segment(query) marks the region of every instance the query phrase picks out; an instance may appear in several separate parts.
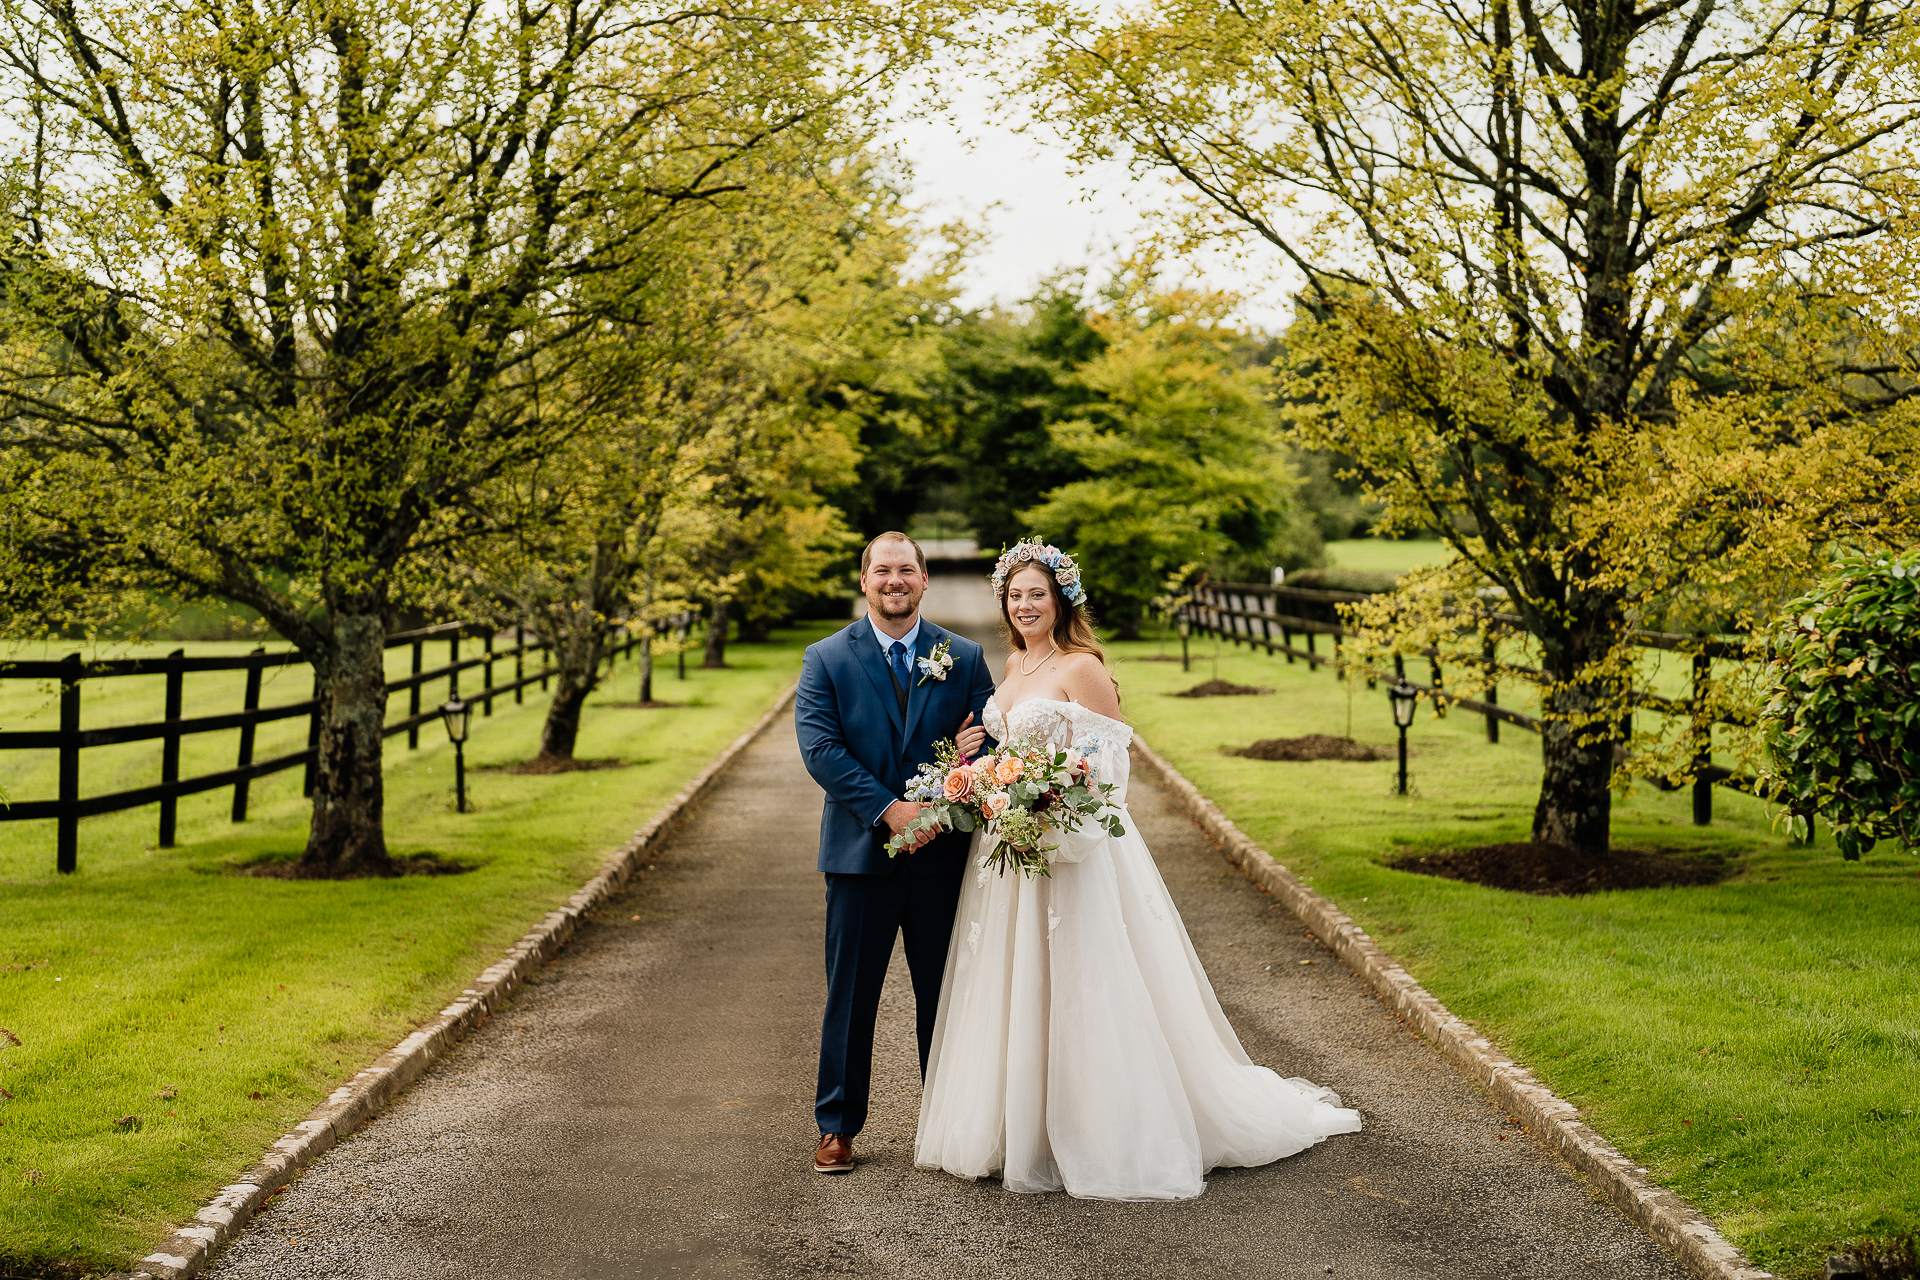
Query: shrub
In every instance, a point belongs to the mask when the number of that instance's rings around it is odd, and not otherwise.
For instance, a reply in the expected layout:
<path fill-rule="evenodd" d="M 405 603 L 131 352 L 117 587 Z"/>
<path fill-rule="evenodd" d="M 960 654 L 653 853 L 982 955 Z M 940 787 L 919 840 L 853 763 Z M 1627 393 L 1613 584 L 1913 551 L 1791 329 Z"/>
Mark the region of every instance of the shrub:
<path fill-rule="evenodd" d="M 1764 779 L 1771 797 L 1799 815 L 1819 814 L 1830 822 L 1844 858 L 1855 859 L 1881 839 L 1896 839 L 1912 850 L 1920 840 L 1920 696 L 1920 551 L 1899 555 L 1847 555 L 1813 591 L 1790 605 L 1774 638 L 1774 657 L 1767 670 L 1770 687 L 1763 720 L 1770 766 Z"/>
<path fill-rule="evenodd" d="M 1334 567 L 1305 569 L 1287 574 L 1286 585 L 1305 588 L 1373 593 L 1391 592 L 1397 584 L 1399 575 L 1391 572 Z"/>

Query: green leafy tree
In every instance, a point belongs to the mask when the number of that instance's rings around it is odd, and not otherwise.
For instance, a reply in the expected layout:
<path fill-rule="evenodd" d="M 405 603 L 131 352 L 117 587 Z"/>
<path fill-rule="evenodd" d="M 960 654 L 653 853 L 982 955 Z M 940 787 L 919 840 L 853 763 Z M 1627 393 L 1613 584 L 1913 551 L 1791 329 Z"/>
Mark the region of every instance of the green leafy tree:
<path fill-rule="evenodd" d="M 1442 644 L 1494 611 L 1518 616 L 1542 690 L 1544 765 L 1534 838 L 1597 852 L 1608 848 L 1616 753 L 1643 680 L 1627 635 L 1683 591 L 1726 600 L 1725 618 L 1765 622 L 1759 607 L 1793 593 L 1823 540 L 1844 533 L 1896 548 L 1913 536 L 1914 364 L 1907 346 L 1916 262 L 1909 220 L 1920 172 L 1920 21 L 1908 3 L 1833 10 L 1781 0 L 1729 9 L 1719 0 L 1616 6 L 1604 0 L 1370 0 L 1330 6 L 1295 0 L 1157 0 L 1119 10 L 1043 3 L 1032 14 L 1047 55 L 1024 65 L 1025 84 L 1088 160 L 1117 154 L 1175 181 L 1193 200 L 1183 229 L 1195 241 L 1223 235 L 1299 282 L 1300 318 L 1286 336 L 1298 442 L 1351 455 L 1372 478 L 1387 530 L 1436 529 L 1458 552 L 1368 616 L 1384 642 Z"/>
<path fill-rule="evenodd" d="M 462 584 L 453 607 L 529 626 L 552 643 L 558 670 L 538 752 L 548 762 L 572 759 L 585 704 L 607 672 L 613 622 L 638 633 L 643 668 L 649 663 L 659 624 L 689 608 L 696 595 L 719 600 L 748 627 L 758 625 L 819 577 L 820 544 L 838 546 L 813 486 L 841 484 L 847 461 L 843 416 L 815 402 L 816 360 L 829 351 L 836 386 L 847 372 L 845 353 L 903 293 L 890 271 L 912 251 L 910 236 L 893 191 L 871 181 L 865 158 L 813 155 L 766 166 L 739 197 L 685 219 L 681 239 L 702 249 L 672 254 L 649 274 L 647 296 L 609 299 L 624 316 L 578 344 L 541 402 L 575 414 L 571 387 L 618 379 L 622 393 L 599 418 L 549 459 L 492 487 L 482 507 L 520 513 L 496 548 L 477 556 L 471 546 L 450 547 L 449 579 Z M 761 499 L 767 451 L 782 452 L 798 437 L 809 442 L 802 455 L 821 464 L 811 477 L 785 476 L 766 522 L 752 525 L 762 548 L 748 570 L 707 581 L 690 566 L 706 561 L 720 525 L 745 538 L 743 526 L 700 507 L 740 503 L 742 486 Z M 783 175 L 798 159 L 810 160 L 814 177 Z"/>
<path fill-rule="evenodd" d="M 1075 373 L 1092 397 L 1078 417 L 1050 428 L 1053 438 L 1089 475 L 1052 490 L 1041 504 L 1021 513 L 1030 526 L 1074 551 L 1095 609 L 1126 638 L 1136 636 L 1169 570 L 1186 562 L 1206 562 L 1240 548 L 1261 560 L 1289 530 L 1289 497 L 1293 486 L 1270 403 L 1271 373 L 1250 357 L 1247 340 L 1223 322 L 1230 300 L 1214 295 L 1175 292 L 1152 296 L 1139 312 L 1097 317 L 1093 323 L 1106 340 L 1105 350 Z"/>
<path fill-rule="evenodd" d="M 490 482 L 549 452 L 617 400 L 621 385 L 572 387 L 574 414 L 534 410 L 534 394 L 576 338 L 602 321 L 595 301 L 644 290 L 646 268 L 683 213 L 738 194 L 751 160 L 771 147 L 844 156 L 865 104 L 927 46 L 930 12 L 917 5 L 750 0 L 687 8 L 574 0 L 522 8 L 446 3 L 103 4 L 0 0 L 0 95 L 23 143 L 5 169 L 5 345 L 0 347 L 0 575 L 12 630 L 117 613 L 116 595 L 155 589 L 186 599 L 216 597 L 254 608 L 314 664 L 320 688 L 319 768 L 303 871 L 318 875 L 390 871 L 381 812 L 382 639 L 391 610 L 419 581 L 422 554 L 495 524 L 473 499 Z"/>
<path fill-rule="evenodd" d="M 1011 310 L 967 313 L 955 317 L 943 333 L 941 380 L 933 392 L 950 427 L 950 455 L 963 506 L 983 547 L 1004 548 L 1031 530 L 1020 513 L 1039 504 L 1047 492 L 1087 476 L 1082 461 L 1055 439 L 1051 428 L 1076 416 L 1095 394 L 1074 375 L 1077 367 L 1099 356 L 1108 340 L 1090 324 L 1079 272 L 1046 281 L 1035 295 Z"/>

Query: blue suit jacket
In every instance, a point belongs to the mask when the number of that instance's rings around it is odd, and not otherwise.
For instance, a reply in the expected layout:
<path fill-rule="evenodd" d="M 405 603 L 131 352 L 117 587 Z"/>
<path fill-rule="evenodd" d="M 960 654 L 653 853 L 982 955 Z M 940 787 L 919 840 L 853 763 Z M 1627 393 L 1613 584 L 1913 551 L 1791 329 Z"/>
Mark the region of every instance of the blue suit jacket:
<path fill-rule="evenodd" d="M 913 657 L 928 657 L 940 640 L 947 640 L 954 663 L 945 680 L 922 679 L 917 663 L 910 664 L 908 705 L 902 717 L 885 657 L 866 618 L 861 618 L 839 633 L 808 646 L 795 704 L 796 731 L 807 770 L 826 793 L 820 832 L 818 870 L 831 873 L 886 874 L 896 870 L 901 860 L 888 857 L 884 845 L 891 833 L 879 819 L 889 805 L 899 798 L 920 764 L 934 762 L 934 743 L 954 736 L 970 712 L 977 725 L 994 686 L 981 646 L 922 618 Z M 949 832 L 912 857 L 921 857 L 950 845 L 964 850 L 967 835 Z"/>

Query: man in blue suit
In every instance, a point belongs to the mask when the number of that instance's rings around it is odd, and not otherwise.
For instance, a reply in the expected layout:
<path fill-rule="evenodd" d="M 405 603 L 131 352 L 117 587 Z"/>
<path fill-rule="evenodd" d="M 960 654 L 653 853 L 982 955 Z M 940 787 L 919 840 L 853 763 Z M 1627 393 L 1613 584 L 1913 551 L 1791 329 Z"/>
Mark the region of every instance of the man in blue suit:
<path fill-rule="evenodd" d="M 822 1028 L 815 1116 L 822 1136 L 813 1161 L 817 1173 L 846 1173 L 853 1168 L 851 1140 L 865 1124 L 869 1099 L 873 1039 L 880 994 L 896 935 L 902 933 L 915 996 L 920 1064 L 924 1076 L 970 837 L 957 831 L 926 838 L 914 851 L 890 858 L 884 845 L 916 818 L 921 806 L 901 798 L 920 764 L 934 762 L 934 746 L 979 718 L 994 687 L 981 646 L 918 616 L 927 582 L 925 559 L 918 544 L 901 533 L 882 533 L 862 554 L 860 586 L 870 608 L 867 616 L 807 649 L 795 706 L 797 737 L 809 772 L 825 791 L 817 867 L 825 874 L 827 1003 Z M 918 664 L 947 645 L 952 667 L 929 674 Z"/>

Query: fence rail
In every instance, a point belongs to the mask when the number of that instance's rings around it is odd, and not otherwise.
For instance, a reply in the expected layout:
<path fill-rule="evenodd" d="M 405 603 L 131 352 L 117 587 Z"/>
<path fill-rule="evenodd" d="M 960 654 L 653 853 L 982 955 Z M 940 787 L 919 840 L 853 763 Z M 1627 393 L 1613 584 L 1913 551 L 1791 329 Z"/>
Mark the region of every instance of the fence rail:
<path fill-rule="evenodd" d="M 77 825 L 82 818 L 159 804 L 158 844 L 174 846 L 180 797 L 232 786 L 232 822 L 245 821 L 252 780 L 304 765 L 304 791 L 312 794 L 320 728 L 318 693 L 302 700 L 261 708 L 262 677 L 267 670 L 308 664 L 297 652 L 271 653 L 258 648 L 249 654 L 229 657 L 187 657 L 181 649 L 162 657 L 85 660 L 77 653 L 58 660 L 0 661 L 0 680 L 29 679 L 59 681 L 59 729 L 0 731 L 0 750 L 58 750 L 58 795 L 53 799 L 17 800 L 0 808 L 0 822 L 56 819 L 56 866 L 64 874 L 77 869 Z M 408 693 L 408 715 L 383 726 L 382 738 L 407 733 L 409 750 L 418 747 L 419 727 L 440 717 L 439 707 L 420 709 L 423 686 L 446 680 L 450 697 L 459 695 L 459 674 L 480 667 L 483 687 L 472 695 L 483 716 L 492 716 L 494 699 L 511 695 L 518 704 L 533 683 L 545 689 L 556 672 L 549 642 L 515 627 L 510 648 L 498 648 L 495 629 L 468 622 L 453 622 L 388 635 L 385 649 L 411 648 L 410 674 L 384 682 L 386 694 Z M 84 680 L 161 675 L 165 680 L 165 712 L 161 721 L 88 729 L 81 726 L 81 691 Z M 158 783 L 94 796 L 80 796 L 82 750 L 157 739 L 162 743 L 161 776 Z M 182 713 L 186 675 L 234 671 L 247 673 L 241 710 L 186 718 Z M 188 736 L 239 729 L 240 735 L 235 766 L 186 778 L 179 777 L 179 743 Z M 309 719 L 306 747 L 259 761 L 253 758 L 258 726 L 303 716 Z M 630 653 L 639 636 L 616 624 L 606 660 Z M 430 668 L 424 665 L 426 644 L 442 641 L 448 643 L 448 661 Z M 478 637 L 483 648 L 461 657 L 462 637 Z M 495 665 L 511 661 L 512 676 L 495 681 Z M 528 656 L 538 654 L 539 668 L 528 671 Z"/>
<path fill-rule="evenodd" d="M 1239 583 L 1202 584 L 1175 617 L 1190 629 L 1283 657 L 1290 663 L 1303 659 L 1311 666 L 1359 667 L 1371 687 L 1388 673 L 1364 664 L 1349 664 L 1340 655 L 1341 641 L 1358 635 L 1338 620 L 1337 605 L 1370 601 L 1370 593 Z M 1711 727 L 1713 723 L 1750 724 L 1746 718 L 1710 715 L 1705 711 L 1713 660 L 1746 661 L 1749 653 L 1741 642 L 1637 629 L 1629 632 L 1629 643 L 1639 647 L 1692 653 L 1692 693 L 1687 699 L 1671 699 L 1646 691 L 1634 691 L 1634 705 L 1661 714 L 1686 717 L 1693 721 L 1693 820 L 1697 826 L 1711 824 L 1713 786 L 1718 785 L 1753 794 L 1758 780 L 1711 764 Z M 1446 688 L 1439 651 L 1428 648 L 1421 654 L 1430 664 L 1430 683 L 1406 682 L 1433 700 L 1443 715 L 1449 705 L 1484 716 L 1488 742 L 1497 743 L 1502 722 L 1537 733 L 1544 729 L 1541 719 L 1498 704 L 1498 683 L 1490 677 L 1476 698 Z M 1520 616 L 1497 611 L 1483 616 L 1518 632 L 1525 626 Z M 1688 785 L 1662 776 L 1648 779 L 1658 790 L 1676 790 Z M 1280 610 L 1283 602 L 1295 609 L 1305 606 L 1330 617 Z M 1330 653 L 1321 653 L 1314 642 L 1322 634 L 1331 638 Z M 1506 669 L 1517 674 L 1541 675 L 1536 669 L 1508 664 Z M 1395 658 L 1394 678 L 1406 679 L 1403 659 Z M 1493 640 L 1489 638 L 1485 658 L 1493 663 Z M 1304 638 L 1305 648 L 1294 645 L 1295 635 Z"/>

